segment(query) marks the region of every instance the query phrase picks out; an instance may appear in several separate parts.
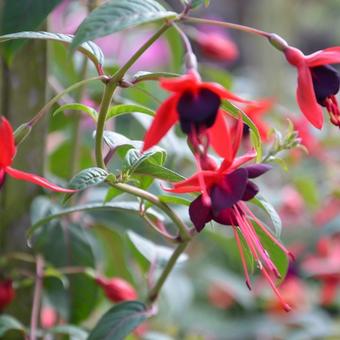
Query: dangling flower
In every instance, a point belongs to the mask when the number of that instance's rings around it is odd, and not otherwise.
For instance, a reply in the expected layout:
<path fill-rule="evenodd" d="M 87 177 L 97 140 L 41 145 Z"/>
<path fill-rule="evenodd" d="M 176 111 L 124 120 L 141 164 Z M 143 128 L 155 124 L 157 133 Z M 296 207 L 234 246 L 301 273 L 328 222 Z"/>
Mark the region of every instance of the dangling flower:
<path fill-rule="evenodd" d="M 247 103 L 247 101 L 240 98 L 225 89 L 217 83 L 202 82 L 197 72 L 191 70 L 186 74 L 178 78 L 166 79 L 162 79 L 160 83 L 162 88 L 173 93 L 158 109 L 151 125 L 145 136 L 144 141 L 143 152 L 155 145 L 165 136 L 169 129 L 179 121 L 182 131 L 187 134 L 190 142 L 196 150 L 202 145 L 205 153 L 210 144 L 221 157 L 230 157 L 230 134 L 229 129 L 223 116 L 224 114 L 220 107 L 222 98 L 234 101 Z"/>
<path fill-rule="evenodd" d="M 255 164 L 242 167 L 241 166 L 255 157 L 255 153 L 251 151 L 243 156 L 229 160 L 224 160 L 219 168 L 214 171 L 203 171 L 199 174 L 197 173 L 190 178 L 181 182 L 174 183 L 172 189 L 166 189 L 167 191 L 175 193 L 180 193 L 203 192 L 191 204 L 189 208 L 189 214 L 195 228 L 198 232 L 202 231 L 206 224 L 213 220 L 221 224 L 232 226 L 240 254 L 244 270 L 247 286 L 251 289 L 251 285 L 246 262 L 240 239 L 239 232 L 242 234 L 249 248 L 261 271 L 280 300 L 285 310 L 291 309 L 283 300 L 270 275 L 271 271 L 278 279 L 280 275 L 275 265 L 270 258 L 265 248 L 261 243 L 251 220 L 253 220 L 266 235 L 288 255 L 290 254 L 273 236 L 256 216 L 251 211 L 245 203 L 254 197 L 259 191 L 258 187 L 251 179 L 258 177 L 270 170 L 271 166 L 266 164 Z M 238 130 L 233 147 L 233 156 L 235 157 L 241 140 L 243 123 L 240 120 Z M 202 191 L 201 178 L 203 178 L 205 186 Z M 209 201 L 204 197 L 209 195 Z"/>
<path fill-rule="evenodd" d="M 54 191 L 68 193 L 72 193 L 77 190 L 65 189 L 56 185 L 41 177 L 34 174 L 29 173 L 18 170 L 11 167 L 16 151 L 15 141 L 14 138 L 13 130 L 9 122 L 5 118 L 1 116 L 0 119 L 0 189 L 4 182 L 6 174 L 16 179 L 31 182 L 38 185 Z"/>
<path fill-rule="evenodd" d="M 339 90 L 340 82 L 339 73 L 329 64 L 335 64 L 340 63 L 340 47 L 333 47 L 318 51 L 312 54 L 306 56 L 298 49 L 287 45 L 283 48 L 287 61 L 292 65 L 296 67 L 298 72 L 297 101 L 302 112 L 311 123 L 317 128 L 322 128 L 323 124 L 323 116 L 321 106 L 326 107 L 330 117 L 331 122 L 340 128 L 340 111 L 336 96 Z"/>

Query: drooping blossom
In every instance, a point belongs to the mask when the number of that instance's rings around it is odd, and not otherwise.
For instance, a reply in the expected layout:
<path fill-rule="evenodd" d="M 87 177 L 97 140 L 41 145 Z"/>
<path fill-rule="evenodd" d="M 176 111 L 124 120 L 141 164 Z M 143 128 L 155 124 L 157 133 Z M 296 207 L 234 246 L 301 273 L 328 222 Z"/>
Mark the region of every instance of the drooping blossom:
<path fill-rule="evenodd" d="M 25 181 L 33 183 L 43 187 L 57 192 L 72 193 L 77 190 L 66 189 L 58 186 L 50 182 L 46 179 L 37 175 L 18 170 L 11 167 L 15 156 L 16 150 L 15 141 L 12 127 L 5 117 L 0 116 L 0 187 L 2 186 L 5 180 L 5 176 L 8 175 L 16 179 Z"/>
<path fill-rule="evenodd" d="M 96 281 L 103 289 L 105 294 L 109 300 L 115 303 L 131 300 L 135 300 L 139 297 L 134 287 L 130 283 L 123 279 L 118 277 L 107 278 L 100 276 L 96 277 Z"/>
<path fill-rule="evenodd" d="M 204 55 L 212 59 L 219 61 L 226 61 L 230 62 L 234 61 L 238 58 L 239 54 L 239 50 L 237 46 L 234 41 L 225 34 L 217 32 L 207 32 L 199 31 L 193 36 L 201 51 Z"/>
<path fill-rule="evenodd" d="M 336 235 L 331 238 L 324 238 L 320 239 L 317 245 L 317 253 L 308 257 L 302 264 L 302 268 L 310 275 L 322 282 L 322 287 L 320 300 L 323 305 L 330 305 L 335 300 L 338 289 L 340 286 L 340 235 Z"/>
<path fill-rule="evenodd" d="M 170 128 L 179 122 L 183 132 L 188 135 L 189 140 L 195 149 L 198 149 L 201 145 L 204 149 L 203 153 L 206 154 L 208 146 L 211 145 L 219 155 L 225 158 L 230 158 L 231 154 L 230 145 L 230 132 L 224 117 L 224 113 L 220 108 L 222 99 L 226 99 L 238 102 L 248 102 L 225 89 L 220 84 L 209 82 L 202 82 L 197 72 L 192 70 L 179 78 L 163 79 L 160 82 L 161 87 L 168 91 L 173 93 L 168 99 L 164 101 L 158 109 L 150 127 L 146 133 L 144 140 L 143 152 L 147 150 L 158 143 L 166 134 Z"/>
<path fill-rule="evenodd" d="M 323 125 L 323 115 L 321 106 L 325 107 L 329 114 L 331 122 L 340 128 L 340 111 L 336 96 L 339 90 L 340 82 L 339 73 L 330 65 L 340 63 L 340 47 L 333 47 L 318 51 L 309 55 L 305 55 L 298 49 L 287 45 L 283 50 L 287 60 L 290 64 L 296 67 L 298 72 L 298 83 L 296 95 L 298 104 L 302 112 L 309 121 L 317 128 L 321 129 Z"/>
<path fill-rule="evenodd" d="M 269 170 L 271 166 L 264 164 L 254 164 L 241 167 L 247 162 L 254 158 L 256 154 L 252 151 L 240 157 L 235 158 L 242 137 L 243 123 L 239 120 L 235 141 L 232 146 L 233 150 L 233 158 L 224 160 L 219 168 L 215 170 L 204 170 L 183 181 L 179 182 L 173 184 L 173 188 L 164 190 L 174 193 L 185 193 L 202 192 L 191 204 L 189 208 L 189 214 L 192 221 L 197 232 L 201 232 L 207 223 L 213 220 L 223 225 L 227 225 L 232 227 L 240 254 L 245 275 L 247 287 L 251 288 L 251 284 L 244 252 L 241 243 L 241 239 L 239 233 L 241 233 L 251 253 L 258 265 L 258 267 L 278 297 L 284 309 L 288 311 L 290 309 L 289 305 L 284 302 L 271 276 L 280 277 L 277 267 L 272 261 L 265 248 L 261 242 L 252 221 L 256 223 L 261 230 L 287 255 L 291 255 L 288 251 L 267 229 L 263 224 L 251 211 L 245 203 L 254 197 L 258 193 L 259 189 L 252 179 L 260 176 Z M 201 178 L 206 186 L 202 188 Z M 210 199 L 205 199 L 207 195 Z"/>
<path fill-rule="evenodd" d="M 3 280 L 1 281 L 0 282 L 0 312 L 8 305 L 11 303 L 15 296 L 15 291 L 13 287 L 12 280 Z"/>

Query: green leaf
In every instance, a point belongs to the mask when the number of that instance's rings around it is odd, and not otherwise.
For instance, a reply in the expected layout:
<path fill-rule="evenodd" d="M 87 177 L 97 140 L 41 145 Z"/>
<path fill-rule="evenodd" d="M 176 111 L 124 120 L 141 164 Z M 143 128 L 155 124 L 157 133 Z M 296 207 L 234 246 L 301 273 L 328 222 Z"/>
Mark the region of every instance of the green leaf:
<path fill-rule="evenodd" d="M 65 34 L 40 31 L 34 32 L 36 31 L 27 31 L 25 32 L 21 32 L 10 34 L 0 36 L 0 42 L 4 42 L 9 40 L 24 39 L 32 39 L 49 40 L 61 42 L 68 44 L 71 44 L 74 35 L 69 35 Z M 89 41 L 80 45 L 77 49 L 92 61 L 98 70 L 100 70 L 104 63 L 104 56 L 102 50 L 93 42 Z"/>
<path fill-rule="evenodd" d="M 274 227 L 275 236 L 280 237 L 282 229 L 282 222 L 280 217 L 273 206 L 262 196 L 258 193 L 250 202 L 254 204 L 266 212 L 269 216 L 270 217 Z"/>
<path fill-rule="evenodd" d="M 129 301 L 117 305 L 113 307 L 107 312 L 104 314 L 90 334 L 88 340 L 122 340 L 139 325 L 148 318 L 150 313 L 142 302 L 136 301 Z"/>
<path fill-rule="evenodd" d="M 74 111 L 79 111 L 87 113 L 96 123 L 98 115 L 98 114 L 96 110 L 90 107 L 83 104 L 77 103 L 73 103 L 75 104 L 67 104 L 60 106 L 55 112 L 54 110 L 53 116 L 54 116 L 61 112 L 69 110 Z"/>
<path fill-rule="evenodd" d="M 277 268 L 278 271 L 281 277 L 278 283 L 281 283 L 284 279 L 287 273 L 289 264 L 289 260 L 287 256 L 283 250 L 276 244 L 270 239 L 270 238 L 255 221 L 252 221 L 252 223 L 256 232 L 260 239 L 260 241 L 264 248 L 268 253 L 270 258 L 273 262 Z"/>
<path fill-rule="evenodd" d="M 57 334 L 61 334 L 68 335 L 72 338 L 79 340 L 86 340 L 88 336 L 88 333 L 84 330 L 78 327 L 71 325 L 62 325 L 52 328 L 48 329 L 48 333 Z"/>
<path fill-rule="evenodd" d="M 77 212 L 85 211 L 90 212 L 106 210 L 113 210 L 129 212 L 133 212 L 139 214 L 140 206 L 138 202 L 110 202 L 105 204 L 101 203 L 92 203 L 81 205 L 76 206 L 69 208 L 63 209 L 59 209 L 51 215 L 44 217 L 37 221 L 28 229 L 27 233 L 27 237 L 31 238 L 34 232 L 39 228 L 53 220 L 58 219 L 64 216 Z M 159 218 L 159 214 L 151 209 L 148 209 L 146 213 L 152 217 Z"/>
<path fill-rule="evenodd" d="M 25 332 L 25 327 L 17 320 L 11 316 L 7 315 L 1 315 L 0 318 L 0 337 L 2 337 L 9 331 L 14 330 L 19 331 L 23 333 Z"/>
<path fill-rule="evenodd" d="M 314 178 L 310 176 L 305 175 L 300 177 L 299 177 L 294 180 L 295 183 L 294 183 L 297 189 L 302 196 L 304 200 L 308 205 L 311 208 L 317 208 L 319 203 L 319 195 Z"/>
<path fill-rule="evenodd" d="M 142 141 L 131 140 L 123 135 L 115 132 L 105 130 L 103 135 L 104 141 L 110 149 L 115 150 L 122 148 L 127 151 L 132 148 L 139 149 L 143 148 L 142 147 L 143 143 Z"/>
<path fill-rule="evenodd" d="M 161 78 L 173 78 L 178 77 L 181 75 L 177 73 L 161 72 L 154 72 L 144 71 L 140 71 L 138 72 L 132 76 L 132 80 L 134 83 L 142 81 L 151 80 L 158 80 Z"/>
<path fill-rule="evenodd" d="M 128 151 L 125 157 L 124 168 L 130 172 L 131 173 L 132 173 L 137 170 L 138 167 L 144 162 L 148 161 L 148 163 L 156 165 L 163 165 L 165 161 L 166 157 L 166 152 L 165 150 L 158 147 L 157 147 L 152 151 L 146 152 L 142 154 L 141 152 L 135 149 L 132 149 Z"/>
<path fill-rule="evenodd" d="M 33 30 L 40 26 L 47 17 L 48 15 L 62 0 L 34 0 L 34 5 L 32 0 L 24 0 L 16 1 L 6 0 L 1 2 L 0 25 L 0 34 L 5 34 L 22 31 Z M 16 42 L 11 42 L 3 46 L 3 54 L 7 62 L 10 62 L 16 51 L 25 43 L 22 41 L 14 41 Z"/>
<path fill-rule="evenodd" d="M 154 164 L 147 159 L 144 161 L 139 165 L 137 167 L 134 171 L 135 174 L 146 175 L 171 182 L 176 182 L 184 180 L 186 178 L 172 170 L 160 165 Z"/>
<path fill-rule="evenodd" d="M 166 203 L 170 203 L 179 205 L 190 206 L 191 202 L 191 201 L 182 197 L 177 196 L 173 195 L 161 195 L 157 197 L 163 202 Z"/>
<path fill-rule="evenodd" d="M 80 191 L 87 189 L 89 187 L 97 185 L 103 183 L 108 176 L 109 175 L 107 171 L 101 168 L 96 167 L 92 167 L 92 168 L 85 169 L 81 171 L 72 178 L 69 183 L 69 188 L 74 189 Z M 67 203 L 65 202 L 75 193 L 69 193 L 64 196 L 64 197 L 63 203 Z"/>
<path fill-rule="evenodd" d="M 191 5 L 192 8 L 194 9 L 199 7 L 203 5 L 206 7 L 208 7 L 209 6 L 210 0 L 192 0 Z"/>
<path fill-rule="evenodd" d="M 138 251 L 151 263 L 156 263 L 161 266 L 166 265 L 169 259 L 173 254 L 174 250 L 168 247 L 157 245 L 141 236 L 137 234 L 130 230 L 128 232 L 128 236 L 131 241 Z M 179 258 L 177 262 L 179 264 L 185 262 L 188 258 L 187 254 L 182 254 Z"/>
<path fill-rule="evenodd" d="M 165 19 L 170 19 L 175 18 L 177 14 L 174 12 L 168 11 L 156 1 L 152 0 L 110 0 L 93 11 L 81 24 L 78 29 L 70 48 L 74 49 L 82 43 L 91 40 L 111 34 L 129 28 L 139 25 L 153 22 Z"/>
<path fill-rule="evenodd" d="M 155 112 L 152 110 L 144 106 L 135 104 L 120 104 L 122 105 L 117 105 L 110 108 L 106 118 L 106 120 L 120 116 L 126 114 L 137 113 L 141 113 L 146 114 L 150 116 L 154 116 Z"/>
<path fill-rule="evenodd" d="M 224 100 L 222 104 L 222 109 L 226 110 L 227 112 L 237 119 L 241 117 L 244 123 L 247 124 L 250 129 L 251 136 L 251 140 L 256 150 L 257 154 L 256 158 L 258 163 L 259 162 L 260 162 L 262 158 L 262 144 L 260 135 L 258 130 L 256 126 L 253 122 L 246 114 L 246 113 L 231 103 L 225 100 Z"/>
<path fill-rule="evenodd" d="M 96 167 L 92 167 L 92 168 L 85 169 L 81 171 L 72 178 L 69 183 L 69 188 L 79 190 L 84 190 L 91 186 L 94 186 L 104 182 L 108 175 L 109 175 L 107 171 L 101 168 Z"/>

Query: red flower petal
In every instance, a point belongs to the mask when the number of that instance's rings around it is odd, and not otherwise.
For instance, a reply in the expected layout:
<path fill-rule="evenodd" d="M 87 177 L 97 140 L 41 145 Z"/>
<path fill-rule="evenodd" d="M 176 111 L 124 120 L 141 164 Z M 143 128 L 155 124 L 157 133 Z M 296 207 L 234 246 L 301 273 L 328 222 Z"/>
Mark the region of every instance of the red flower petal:
<path fill-rule="evenodd" d="M 187 90 L 195 90 L 198 86 L 200 83 L 199 76 L 192 72 L 186 74 L 179 77 L 173 78 L 161 78 L 160 83 L 161 87 L 171 92 L 181 92 L 181 93 Z"/>
<path fill-rule="evenodd" d="M 6 167 L 10 165 L 11 165 L 13 159 L 16 151 L 13 130 L 10 124 L 6 118 L 2 117 L 0 117 L 0 167 Z"/>
<path fill-rule="evenodd" d="M 226 90 L 224 87 L 217 83 L 209 82 L 205 82 L 207 83 L 202 83 L 201 88 L 206 88 L 210 90 L 216 94 L 222 99 L 226 99 L 243 103 L 249 103 L 249 101 L 241 98 L 234 94 L 230 91 Z"/>
<path fill-rule="evenodd" d="M 298 103 L 302 112 L 306 117 L 316 128 L 321 129 L 323 125 L 323 115 L 321 107 L 317 102 L 313 86 L 312 78 L 311 73 L 307 64 L 302 64 L 298 66 L 298 85 L 296 94 Z"/>
<path fill-rule="evenodd" d="M 33 174 L 14 169 L 10 167 L 6 167 L 5 172 L 12 177 L 16 179 L 25 181 L 33 183 L 45 188 L 58 192 L 69 193 L 73 193 L 77 191 L 78 190 L 66 189 L 58 186 L 50 182 L 44 178 Z"/>
<path fill-rule="evenodd" d="M 236 158 L 233 162 L 230 168 L 230 170 L 236 169 L 240 167 L 242 165 L 255 158 L 257 154 L 255 150 L 250 150 L 245 154 L 241 156 Z"/>
<path fill-rule="evenodd" d="M 198 172 L 191 177 L 185 180 L 179 182 L 173 183 L 173 187 L 171 188 L 164 188 L 162 189 L 168 192 L 179 193 L 201 192 L 201 189 L 199 177 L 201 174 L 203 178 L 208 189 L 214 182 L 215 182 L 218 177 L 218 176 L 215 171 L 201 171 L 201 172 L 199 176 Z"/>
<path fill-rule="evenodd" d="M 161 104 L 156 113 L 151 125 L 145 135 L 143 148 L 142 151 L 143 152 L 155 145 L 161 140 L 171 127 L 175 124 L 178 119 L 178 115 L 176 109 L 178 99 L 178 95 L 174 95 L 169 98 Z"/>
<path fill-rule="evenodd" d="M 222 158 L 229 159 L 231 163 L 232 161 L 231 138 L 229 128 L 226 121 L 224 117 L 224 112 L 219 109 L 214 125 L 208 130 L 210 141 L 212 146 L 219 156 L 224 157 Z"/>
<path fill-rule="evenodd" d="M 331 47 L 317 52 L 305 57 L 305 59 L 309 67 L 321 66 L 323 65 L 340 63 L 340 47 Z"/>

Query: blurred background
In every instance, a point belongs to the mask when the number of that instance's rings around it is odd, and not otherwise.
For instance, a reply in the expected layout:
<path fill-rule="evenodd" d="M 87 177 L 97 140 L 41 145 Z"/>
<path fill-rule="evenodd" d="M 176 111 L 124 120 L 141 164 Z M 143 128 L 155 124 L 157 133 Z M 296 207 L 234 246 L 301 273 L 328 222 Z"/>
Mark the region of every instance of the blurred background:
<path fill-rule="evenodd" d="M 267 102 L 253 117 L 263 129 L 264 154 L 270 153 L 281 132 L 283 140 L 289 129 L 287 118 L 291 120 L 306 150 L 299 148 L 281 152 L 273 163 L 274 169 L 258 181 L 262 195 L 277 209 L 282 221 L 281 240 L 297 259 L 289 265 L 286 279 L 279 288 L 286 301 L 294 307 L 292 312 L 284 313 L 271 290 L 254 269 L 253 277 L 254 289 L 250 293 L 245 284 L 241 263 L 231 229 L 215 224 L 208 227 L 194 240 L 188 250 L 189 260 L 179 265 L 166 284 L 160 300 L 159 314 L 148 322 L 139 333 L 130 337 L 148 340 L 198 339 L 340 339 L 340 181 L 339 130 L 327 121 L 322 131 L 317 130 L 304 120 L 295 100 L 296 70 L 289 66 L 282 55 L 261 38 L 244 33 L 205 25 L 180 25 L 191 39 L 203 79 L 218 82 L 244 98 Z M 15 252 L 42 253 L 52 268 L 74 265 L 94 268 L 108 277 L 119 276 L 132 283 L 142 300 L 146 293 L 146 278 L 151 265 L 136 249 L 125 233 L 129 229 L 158 244 L 166 244 L 137 217 L 115 212 L 95 213 L 74 216 L 51 223 L 39 233 L 31 249 L 27 248 L 24 232 L 34 219 L 51 210 L 58 200 L 47 198 L 39 189 L 9 180 L 0 194 L 1 210 L 1 249 L 4 254 Z M 337 24 L 340 13 L 340 1 L 296 0 L 211 0 L 210 6 L 193 11 L 192 16 L 233 22 L 276 33 L 307 54 L 340 43 L 340 28 Z M 83 77 L 95 76 L 95 70 L 77 53 L 71 60 L 64 45 L 55 43 L 30 42 L 23 47 L 9 65 L 7 56 L 2 53 L 1 110 L 17 126 L 34 115 L 43 105 L 46 98 L 58 93 Z M 93 121 L 82 114 L 69 112 L 52 117 L 52 113 L 65 103 L 80 102 L 97 110 L 103 88 L 100 83 L 92 83 L 87 87 L 63 97 L 19 151 L 16 159 L 17 165 L 38 173 L 46 172 L 50 178 L 64 184 L 80 169 L 93 166 Z M 59 277 L 45 278 L 43 307 L 49 308 L 56 319 L 51 324 L 41 324 L 47 328 L 66 322 L 91 328 L 111 303 L 96 284 L 84 275 L 77 274 L 68 279 L 71 289 L 66 289 Z M 181 41 L 174 30 L 170 30 L 130 69 L 129 76 L 139 71 L 162 71 L 183 73 L 183 49 Z M 111 75 L 150 35 L 156 27 L 148 25 L 96 40 L 105 53 L 105 71 Z M 42 28 L 53 32 L 73 34 L 96 1 L 65 0 L 55 8 Z M 167 167 L 187 176 L 194 172 L 193 159 L 180 132 L 172 131 L 160 145 L 167 151 Z M 116 103 L 136 102 L 155 110 L 168 93 L 161 90 L 156 82 L 144 82 L 132 88 L 119 90 L 114 99 Z M 24 321 L 28 319 L 32 286 L 21 281 L 21 261 L 3 265 L 17 279 L 16 298 L 6 310 Z M 134 114 L 111 121 L 106 129 L 120 133 L 134 140 L 142 140 L 150 118 Z M 77 199 L 77 205 L 92 202 L 130 200 L 128 196 L 109 191 L 103 186 L 88 191 Z M 124 150 L 110 161 L 110 169 L 116 173 L 124 163 Z M 180 11 L 182 6 L 179 0 L 163 1 L 165 5 Z M 189 221 L 187 206 L 176 206 L 184 220 Z M 270 226 L 271 222 L 263 212 L 251 205 L 261 219 Z M 155 194 L 162 194 L 158 180 L 149 187 Z M 222 51 L 206 43 L 207 39 L 225 47 Z M 249 147 L 249 139 L 244 136 L 243 151 Z M 44 164 L 40 158 L 44 152 L 50 156 Z M 19 190 L 22 194 L 22 203 L 16 201 Z M 71 250 L 74 256 L 59 256 Z M 35 270 L 27 263 L 25 270 Z"/>

